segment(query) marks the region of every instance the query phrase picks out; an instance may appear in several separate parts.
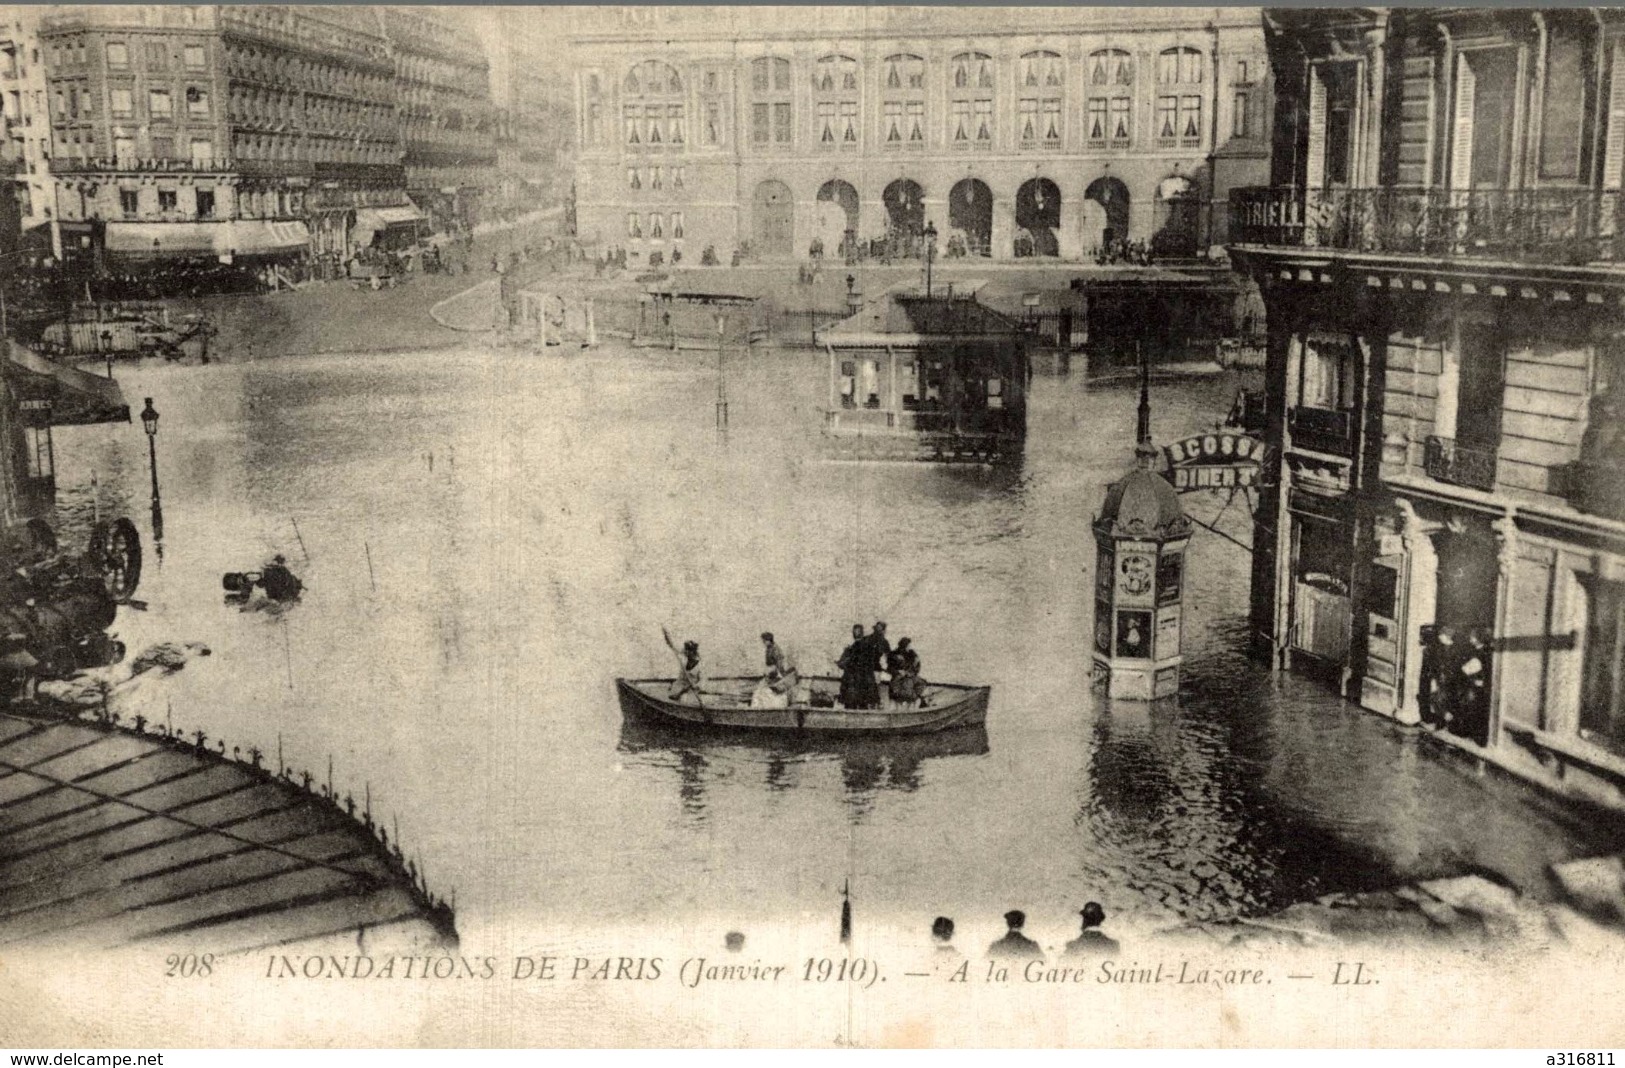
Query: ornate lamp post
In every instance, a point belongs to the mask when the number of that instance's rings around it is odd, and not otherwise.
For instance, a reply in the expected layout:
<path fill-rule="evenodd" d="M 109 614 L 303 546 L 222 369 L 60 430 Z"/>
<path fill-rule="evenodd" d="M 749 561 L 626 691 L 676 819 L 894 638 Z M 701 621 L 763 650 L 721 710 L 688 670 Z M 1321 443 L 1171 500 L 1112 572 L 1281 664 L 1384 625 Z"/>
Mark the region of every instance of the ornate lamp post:
<path fill-rule="evenodd" d="M 845 279 L 847 292 L 847 310 L 849 315 L 857 313 L 862 303 L 862 292 L 856 289 L 857 280 L 855 274 L 848 274 Z"/>
<path fill-rule="evenodd" d="M 151 505 L 152 523 L 155 546 L 161 560 L 162 548 L 162 518 L 160 488 L 156 467 L 156 452 L 155 443 L 160 415 L 153 405 L 152 398 L 147 397 L 140 417 L 149 442 L 149 466 L 151 478 Z"/>

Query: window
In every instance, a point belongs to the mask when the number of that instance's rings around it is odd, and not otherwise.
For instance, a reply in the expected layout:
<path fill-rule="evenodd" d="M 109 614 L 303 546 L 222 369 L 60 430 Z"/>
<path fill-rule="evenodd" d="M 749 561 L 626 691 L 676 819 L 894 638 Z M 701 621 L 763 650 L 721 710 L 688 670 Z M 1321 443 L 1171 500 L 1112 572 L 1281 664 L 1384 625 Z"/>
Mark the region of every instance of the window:
<path fill-rule="evenodd" d="M 133 95 L 131 90 L 127 88 L 113 88 L 110 93 L 111 111 L 114 118 L 128 118 L 133 116 Z"/>
<path fill-rule="evenodd" d="M 158 204 L 160 212 L 169 213 L 175 212 L 178 206 L 177 191 L 161 189 L 158 192 Z"/>
<path fill-rule="evenodd" d="M 209 99 L 206 91 L 190 86 L 186 91 L 187 109 L 188 115 L 193 118 L 206 118 L 209 114 Z"/>
<path fill-rule="evenodd" d="M 1576 179 L 1580 173 L 1581 133 L 1587 102 L 1587 81 L 1584 58 L 1586 41 L 1583 31 L 1569 23 L 1559 21 L 1553 25 L 1548 52 L 1541 132 L 1540 174 L 1543 179 Z"/>
<path fill-rule="evenodd" d="M 953 147 L 966 147 L 973 144 L 983 148 L 990 147 L 993 139 L 993 59 L 985 53 L 973 52 L 956 55 L 950 65 L 953 92 L 950 102 L 951 121 L 949 139 Z"/>
<path fill-rule="evenodd" d="M 122 42 L 109 42 L 106 47 L 107 61 L 109 67 L 116 69 L 127 69 L 129 65 L 128 46 Z"/>
<path fill-rule="evenodd" d="M 858 87 L 858 62 L 850 57 L 839 55 L 830 55 L 819 59 L 815 65 L 814 76 L 814 91 L 820 93 L 833 93 L 847 91 L 856 91 Z"/>
<path fill-rule="evenodd" d="M 663 172 L 662 167 L 652 167 L 650 188 L 654 190 L 661 190 L 663 187 Z"/>
<path fill-rule="evenodd" d="M 681 239 L 685 236 L 684 231 L 683 212 L 673 212 L 671 216 L 670 228 L 673 239 Z"/>
<path fill-rule="evenodd" d="M 640 171 L 636 168 L 629 168 L 627 172 L 628 182 L 629 189 L 638 190 L 642 189 L 642 184 Z"/>
<path fill-rule="evenodd" d="M 159 71 L 167 69 L 168 53 L 163 41 L 148 41 L 147 46 L 147 64 L 150 69 Z"/>
<path fill-rule="evenodd" d="M 761 57 L 751 61 L 751 86 L 754 99 L 752 106 L 752 141 L 756 144 L 789 144 L 793 139 L 793 108 L 790 98 L 791 66 L 789 60 L 773 57 Z"/>
<path fill-rule="evenodd" d="M 1250 94 L 1243 92 L 1236 92 L 1233 102 L 1232 127 L 1232 136 L 1238 138 L 1246 138 L 1250 136 L 1249 119 L 1248 111 L 1249 107 Z"/>
<path fill-rule="evenodd" d="M 1354 374 L 1354 358 L 1348 338 L 1316 334 L 1303 336 L 1300 342 L 1301 360 L 1297 406 L 1336 411 L 1350 410 L 1353 406 Z"/>
<path fill-rule="evenodd" d="M 1251 72 L 1251 66 L 1249 60 L 1238 60 L 1236 64 L 1235 86 L 1249 86 L 1253 84 Z"/>
<path fill-rule="evenodd" d="M 149 116 L 154 119 L 168 119 L 172 117 L 172 105 L 170 93 L 166 90 L 150 90 L 149 95 Z"/>
<path fill-rule="evenodd" d="M 816 116 L 815 143 L 825 149 L 856 148 L 859 142 L 858 125 L 858 64 L 856 60 L 841 54 L 820 58 L 815 65 L 814 79 L 815 109 Z"/>
<path fill-rule="evenodd" d="M 585 140 L 589 144 L 599 144 L 602 140 L 602 105 L 597 102 L 591 102 L 587 107 Z"/>
<path fill-rule="evenodd" d="M 627 100 L 623 113 L 625 141 L 629 145 L 648 147 L 663 145 L 681 146 L 687 137 L 684 125 L 683 83 L 675 69 L 661 62 L 650 60 L 635 65 L 626 75 L 623 85 L 623 94 Z"/>
<path fill-rule="evenodd" d="M 649 223 L 650 227 L 649 236 L 654 240 L 660 240 L 664 238 L 663 225 L 663 217 L 658 213 L 650 213 L 649 218 Z"/>
<path fill-rule="evenodd" d="M 1086 104 L 1086 136 L 1091 148 L 1127 148 L 1132 143 L 1132 99 L 1135 76 L 1133 57 L 1123 49 L 1101 49 L 1090 54 L 1088 61 L 1090 95 Z M 1177 104 L 1173 118 L 1177 121 Z"/>
<path fill-rule="evenodd" d="M 707 101 L 704 106 L 705 123 L 703 143 L 707 145 L 719 145 L 723 143 L 722 104 L 718 101 Z"/>
<path fill-rule="evenodd" d="M 1062 102 L 1061 89 L 1064 84 L 1064 65 L 1061 57 L 1053 51 L 1029 52 L 1021 57 L 1020 83 L 1023 94 L 1018 101 L 1019 124 L 1018 131 L 1021 143 L 1027 147 L 1040 146 L 1058 149 L 1062 140 Z"/>
<path fill-rule="evenodd" d="M 202 45 L 187 45 L 184 49 L 184 60 L 186 67 L 190 70 L 202 70 L 206 67 L 205 50 Z"/>
<path fill-rule="evenodd" d="M 152 141 L 152 156 L 158 159 L 165 160 L 174 158 L 174 138 L 166 136 L 153 136 Z"/>
<path fill-rule="evenodd" d="M 64 91 L 59 88 L 54 91 L 52 102 L 53 106 L 53 115 L 55 119 L 60 120 L 67 116 L 66 97 Z"/>
<path fill-rule="evenodd" d="M 673 167 L 673 176 L 672 185 L 674 189 L 681 189 L 685 187 L 684 176 L 684 166 Z"/>
<path fill-rule="evenodd" d="M 1114 85 L 1129 86 L 1134 85 L 1134 72 L 1132 56 L 1127 51 L 1120 49 L 1101 49 L 1090 54 L 1089 61 L 1089 83 L 1094 86 L 1110 86 Z"/>
<path fill-rule="evenodd" d="M 1625 754 L 1625 584 L 1588 578 L 1582 582 L 1586 604 L 1586 622 L 1579 722 L 1579 733 L 1583 739 Z"/>
<path fill-rule="evenodd" d="M 643 236 L 640 217 L 637 213 L 629 213 L 627 230 L 629 238 L 638 239 Z"/>
<path fill-rule="evenodd" d="M 190 157 L 194 167 L 206 167 L 213 166 L 212 139 L 195 137 L 190 141 Z"/>
<path fill-rule="evenodd" d="M 134 218 L 138 212 L 138 191 L 129 189 L 124 189 L 119 191 L 120 208 L 123 215 L 127 218 Z M 119 139 L 122 143 L 127 139 Z"/>
<path fill-rule="evenodd" d="M 1457 59 L 1454 135 L 1451 158 L 1451 187 L 1459 189 L 1508 187 L 1515 140 L 1512 128 L 1517 112 L 1518 52 L 1512 47 L 1464 50 Z"/>
<path fill-rule="evenodd" d="M 1188 47 L 1179 47 L 1165 50 L 1159 55 L 1157 80 L 1159 85 L 1198 85 L 1202 83 L 1202 55 L 1198 50 Z"/>
<path fill-rule="evenodd" d="M 212 218 L 215 213 L 215 192 L 211 189 L 198 189 L 196 195 L 197 215 L 201 218 Z"/>
<path fill-rule="evenodd" d="M 881 112 L 882 116 L 881 143 L 884 148 L 923 147 L 925 140 L 925 60 L 909 53 L 888 56 L 882 63 L 881 89 L 882 99 Z"/>
<path fill-rule="evenodd" d="M 1162 95 L 1157 98 L 1157 141 L 1164 146 L 1178 145 L 1186 147 L 1197 147 L 1201 141 L 1201 129 L 1202 97 L 1198 95 Z"/>
<path fill-rule="evenodd" d="M 1310 108 L 1306 184 L 1308 188 L 1318 190 L 1347 187 L 1351 182 L 1356 136 L 1355 110 L 1359 68 L 1356 62 L 1317 63 L 1313 68 L 1310 84 Z"/>

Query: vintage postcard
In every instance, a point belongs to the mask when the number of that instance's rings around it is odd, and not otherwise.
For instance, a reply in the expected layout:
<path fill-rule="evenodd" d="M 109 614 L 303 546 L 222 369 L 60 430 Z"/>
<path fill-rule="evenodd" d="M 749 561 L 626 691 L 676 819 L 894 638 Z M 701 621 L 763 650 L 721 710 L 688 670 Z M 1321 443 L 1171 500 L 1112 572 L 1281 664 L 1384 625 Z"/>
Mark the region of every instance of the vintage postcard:
<path fill-rule="evenodd" d="M 1526 1046 L 1569 1066 L 1611 1065 L 1625 1026 L 1625 419 L 1625 13 L 1611 8 L 61 5 L 0 7 L 0 1036 L 6 1047 L 1017 1046 Z"/>

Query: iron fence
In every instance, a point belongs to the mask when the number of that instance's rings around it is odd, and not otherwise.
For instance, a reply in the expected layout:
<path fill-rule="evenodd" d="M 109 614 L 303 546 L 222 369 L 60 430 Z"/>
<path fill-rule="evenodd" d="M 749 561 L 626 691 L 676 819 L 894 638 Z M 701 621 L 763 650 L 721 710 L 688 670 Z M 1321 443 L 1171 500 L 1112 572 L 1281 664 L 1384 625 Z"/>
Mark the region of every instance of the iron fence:
<path fill-rule="evenodd" d="M 1489 189 L 1455 190 L 1396 187 L 1373 189 L 1307 190 L 1291 187 L 1251 187 L 1230 192 L 1230 234 L 1236 243 L 1322 248 L 1359 252 L 1417 254 L 1444 257 L 1478 257 L 1557 264 L 1577 264 L 1625 260 L 1625 192 L 1618 190 L 1570 189 Z"/>

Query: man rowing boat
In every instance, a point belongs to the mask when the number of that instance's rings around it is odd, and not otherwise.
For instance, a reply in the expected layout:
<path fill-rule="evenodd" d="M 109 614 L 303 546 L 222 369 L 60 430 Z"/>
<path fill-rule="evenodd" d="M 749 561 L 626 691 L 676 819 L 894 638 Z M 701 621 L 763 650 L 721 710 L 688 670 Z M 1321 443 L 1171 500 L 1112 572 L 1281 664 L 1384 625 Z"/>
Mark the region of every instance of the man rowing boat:
<path fill-rule="evenodd" d="M 668 631 L 663 626 L 662 630 L 666 643 L 678 658 L 678 674 L 668 699 L 688 704 L 704 705 L 702 694 L 704 682 L 704 674 L 697 641 L 687 640 L 679 652 Z"/>

